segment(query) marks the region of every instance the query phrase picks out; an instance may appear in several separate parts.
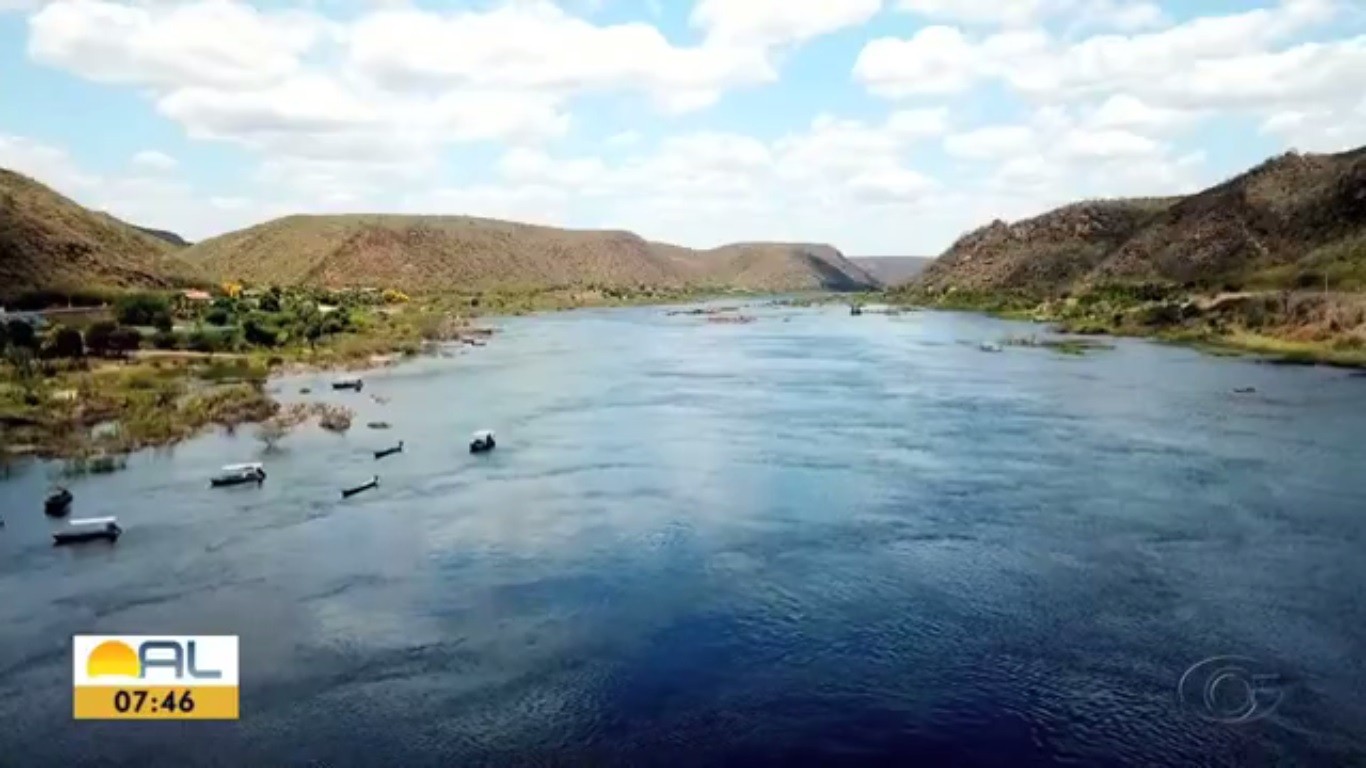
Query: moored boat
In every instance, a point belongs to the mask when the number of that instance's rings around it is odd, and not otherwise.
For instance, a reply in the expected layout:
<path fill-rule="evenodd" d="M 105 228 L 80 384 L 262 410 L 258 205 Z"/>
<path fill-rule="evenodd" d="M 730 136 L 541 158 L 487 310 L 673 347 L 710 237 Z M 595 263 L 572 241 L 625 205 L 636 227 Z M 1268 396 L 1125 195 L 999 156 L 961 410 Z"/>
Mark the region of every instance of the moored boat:
<path fill-rule="evenodd" d="M 379 478 L 376 474 L 367 482 L 358 486 L 342 490 L 341 493 L 343 499 L 347 498 L 371 489 L 378 487 L 379 483 Z"/>
<path fill-rule="evenodd" d="M 99 540 L 106 540 L 112 543 L 117 541 L 122 532 L 115 517 L 106 517 L 72 520 L 68 522 L 66 529 L 53 534 L 54 546 L 78 543 Z"/>
<path fill-rule="evenodd" d="M 220 474 L 210 479 L 211 487 L 223 487 L 254 483 L 261 485 L 267 476 L 261 463 L 246 463 L 242 464 L 227 465 L 223 467 Z"/>
<path fill-rule="evenodd" d="M 63 487 L 59 487 L 47 496 L 44 503 L 44 511 L 48 516 L 57 517 L 65 516 L 69 511 L 74 498 L 70 491 Z"/>
<path fill-rule="evenodd" d="M 376 460 L 384 458 L 391 455 L 403 452 L 404 448 L 404 441 L 399 441 L 397 445 L 393 447 L 385 449 L 374 451 L 374 457 Z"/>
<path fill-rule="evenodd" d="M 473 433 L 469 447 L 470 453 L 479 453 L 491 451 L 496 447 L 496 443 L 494 433 L 489 430 L 481 430 Z"/>
<path fill-rule="evenodd" d="M 358 392 L 363 389 L 363 382 L 361 378 L 340 379 L 332 383 L 333 390 L 353 390 Z"/>

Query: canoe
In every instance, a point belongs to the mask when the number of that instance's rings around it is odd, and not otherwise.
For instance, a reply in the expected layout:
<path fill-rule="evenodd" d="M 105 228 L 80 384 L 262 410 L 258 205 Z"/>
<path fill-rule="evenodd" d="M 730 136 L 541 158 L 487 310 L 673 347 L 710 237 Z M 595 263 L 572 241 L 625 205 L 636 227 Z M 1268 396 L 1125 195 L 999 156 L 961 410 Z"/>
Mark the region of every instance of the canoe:
<path fill-rule="evenodd" d="M 363 381 L 358 378 L 356 379 L 339 380 L 332 383 L 333 390 L 354 390 L 358 392 L 363 389 Z"/>
<path fill-rule="evenodd" d="M 379 480 L 378 476 L 374 476 L 369 482 L 352 488 L 342 490 L 342 498 L 348 498 L 352 496 L 377 487 L 379 484 Z"/>
<path fill-rule="evenodd" d="M 384 458 L 391 455 L 403 452 L 404 448 L 404 442 L 400 441 L 396 446 L 390 448 L 374 451 L 374 457 L 376 460 Z"/>

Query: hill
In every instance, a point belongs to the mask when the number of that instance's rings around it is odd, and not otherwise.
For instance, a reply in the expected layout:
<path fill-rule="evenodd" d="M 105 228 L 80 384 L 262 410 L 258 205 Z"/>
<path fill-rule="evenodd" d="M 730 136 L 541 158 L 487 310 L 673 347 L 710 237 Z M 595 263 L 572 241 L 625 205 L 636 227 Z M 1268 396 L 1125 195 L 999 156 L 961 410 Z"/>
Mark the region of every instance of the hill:
<path fill-rule="evenodd" d="M 177 248 L 185 248 L 192 244 L 177 233 L 163 230 L 134 225 L 136 229 L 146 234 L 161 240 Z"/>
<path fill-rule="evenodd" d="M 850 257 L 850 261 L 857 265 L 867 272 L 883 286 L 892 287 L 905 283 L 916 277 L 935 260 L 931 257 L 897 256 L 884 256 L 880 257 Z"/>
<path fill-rule="evenodd" d="M 109 215 L 87 209 L 26 176 L 0 168 L 0 299 L 8 300 L 35 291 L 64 291 L 96 288 L 169 287 L 194 276 L 190 265 L 172 256 L 173 246 Z"/>
<path fill-rule="evenodd" d="M 182 254 L 217 278 L 286 285 L 380 286 L 419 290 L 569 285 L 573 284 L 678 286 L 707 285 L 763 290 L 822 288 L 841 290 L 873 286 L 876 281 L 830 246 L 783 244 L 737 244 L 704 252 L 650 241 L 626 231 L 569 230 L 474 217 L 374 215 L 311 216 L 297 214 L 200 242 Z"/>
<path fill-rule="evenodd" d="M 977 291 L 1009 291 L 1046 296 L 1099 284 L 1153 282 L 1207 290 L 1244 287 L 1290 288 L 1321 284 L 1326 276 L 1336 289 L 1366 289 L 1366 149 L 1332 155 L 1284 154 L 1217 186 L 1186 197 L 1077 203 L 1013 225 L 998 221 L 962 237 L 924 273 L 916 285 L 934 289 L 956 288 Z"/>

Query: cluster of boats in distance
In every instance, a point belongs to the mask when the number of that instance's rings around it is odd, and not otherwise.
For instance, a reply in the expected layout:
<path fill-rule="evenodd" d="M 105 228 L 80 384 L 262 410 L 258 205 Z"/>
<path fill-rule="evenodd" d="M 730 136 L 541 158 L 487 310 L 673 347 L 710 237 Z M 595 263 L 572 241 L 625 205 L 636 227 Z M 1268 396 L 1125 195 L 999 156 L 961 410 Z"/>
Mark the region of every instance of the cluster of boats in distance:
<path fill-rule="evenodd" d="M 52 533 L 55 546 L 101 540 L 116 542 L 123 531 L 114 516 L 97 518 L 75 519 L 68 521 L 65 529 Z M 260 487 L 268 477 L 261 462 L 250 462 L 223 466 L 218 474 L 210 479 L 210 487 L 215 488 L 254 484 Z M 68 515 L 75 497 L 66 487 L 55 487 L 44 500 L 44 513 L 50 517 L 59 518 Z M 472 434 L 469 449 L 471 454 L 487 453 L 496 447 L 495 434 L 490 430 L 480 430 Z M 345 499 L 379 486 L 380 478 L 375 474 L 367 482 L 341 491 L 341 497 Z M 375 461 L 404 452 L 404 442 L 400 440 L 395 446 L 372 451 Z"/>

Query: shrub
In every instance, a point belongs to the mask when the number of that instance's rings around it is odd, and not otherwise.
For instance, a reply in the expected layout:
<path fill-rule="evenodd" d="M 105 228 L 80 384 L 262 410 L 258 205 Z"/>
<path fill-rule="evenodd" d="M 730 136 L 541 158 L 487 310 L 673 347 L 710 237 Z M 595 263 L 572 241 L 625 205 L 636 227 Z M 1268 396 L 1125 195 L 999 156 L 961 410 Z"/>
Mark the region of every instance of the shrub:
<path fill-rule="evenodd" d="M 52 332 L 45 346 L 44 357 L 55 358 L 82 358 L 85 353 L 84 341 L 79 331 L 71 327 L 61 326 Z"/>
<path fill-rule="evenodd" d="M 112 336 L 118 327 L 113 321 L 100 321 L 91 325 L 87 330 L 85 336 L 85 343 L 88 350 L 92 353 L 98 355 L 107 355 L 113 351 Z"/>
<path fill-rule="evenodd" d="M 115 310 L 117 321 L 126 325 L 155 326 L 160 327 L 171 322 L 171 306 L 166 296 L 154 293 L 133 293 L 119 298 L 116 303 Z"/>
<path fill-rule="evenodd" d="M 273 347 L 277 346 L 281 340 L 279 330 L 263 318 L 254 314 L 243 323 L 243 336 L 248 343 L 256 346 Z"/>
<path fill-rule="evenodd" d="M 152 338 L 152 343 L 155 348 L 163 350 L 171 350 L 176 349 L 179 345 L 181 338 L 178 334 L 168 330 L 159 330 Z"/>
<path fill-rule="evenodd" d="M 110 336 L 109 340 L 111 347 L 111 351 L 122 354 L 141 348 L 142 336 L 135 328 L 121 326 L 116 328 Z"/>
<path fill-rule="evenodd" d="M 220 327 L 226 326 L 230 324 L 232 320 L 232 313 L 226 308 L 221 306 L 215 305 L 205 314 L 204 319 L 209 324 Z"/>
<path fill-rule="evenodd" d="M 7 346 L 35 351 L 39 346 L 36 332 L 32 325 L 22 320 L 15 319 L 9 321 L 6 326 Z"/>
<path fill-rule="evenodd" d="M 235 338 L 232 334 L 216 333 L 207 332 L 202 330 L 196 330 L 188 336 L 187 347 L 194 351 L 208 353 L 227 351 L 233 348 Z"/>

